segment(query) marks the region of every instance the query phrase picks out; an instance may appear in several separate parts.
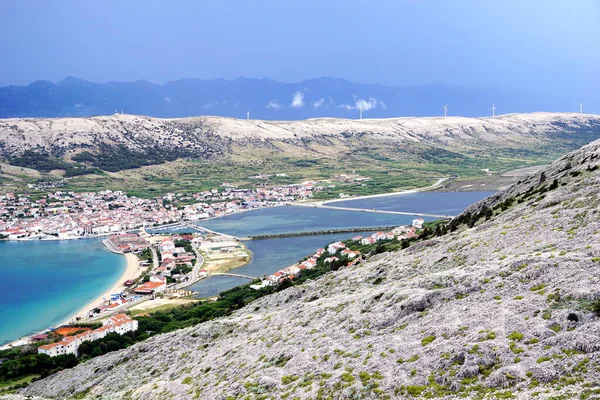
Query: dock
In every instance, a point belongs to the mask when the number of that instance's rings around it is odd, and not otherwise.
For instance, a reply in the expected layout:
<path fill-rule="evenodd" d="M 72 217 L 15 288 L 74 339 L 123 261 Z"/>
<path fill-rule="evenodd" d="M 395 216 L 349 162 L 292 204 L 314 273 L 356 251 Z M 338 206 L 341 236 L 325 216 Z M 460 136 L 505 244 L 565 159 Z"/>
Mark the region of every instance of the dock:
<path fill-rule="evenodd" d="M 115 248 L 113 244 L 110 240 L 111 239 L 106 239 L 101 242 L 110 250 L 110 251 L 114 253 L 123 255 L 124 253 L 121 251 Z"/>

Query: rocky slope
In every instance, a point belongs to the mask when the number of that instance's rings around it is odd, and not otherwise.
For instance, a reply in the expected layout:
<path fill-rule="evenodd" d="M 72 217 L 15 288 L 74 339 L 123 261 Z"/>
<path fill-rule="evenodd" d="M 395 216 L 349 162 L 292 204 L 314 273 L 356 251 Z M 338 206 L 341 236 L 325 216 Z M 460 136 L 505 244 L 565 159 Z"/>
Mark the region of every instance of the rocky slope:
<path fill-rule="evenodd" d="M 516 148 L 543 143 L 549 134 L 563 132 L 600 131 L 600 117 L 594 115 L 572 114 L 535 113 L 531 114 L 513 114 L 490 118 L 437 117 L 351 120 L 345 119 L 312 119 L 300 121 L 277 121 L 243 120 L 220 117 L 200 117 L 177 119 L 163 119 L 130 115 L 117 115 L 97 117 L 44 119 L 38 118 L 10 119 L 0 119 L 0 156 L 18 156 L 26 150 L 44 151 L 59 156 L 84 150 L 97 152 L 104 146 L 115 146 L 122 145 L 132 150 L 152 148 L 182 151 L 184 155 L 198 156 L 231 152 L 231 144 L 260 147 L 276 147 L 284 143 L 305 147 L 310 143 L 334 145 L 333 140 L 347 141 L 358 136 L 363 142 L 418 143 L 459 147 L 471 146 L 480 148 L 491 145 Z"/>
<path fill-rule="evenodd" d="M 110 353 L 30 385 L 21 394 L 54 398 L 167 399 L 308 398 L 357 399 L 431 397 L 448 398 L 593 398 L 599 391 L 595 384 L 600 376 L 600 319 L 594 311 L 594 300 L 600 298 L 599 192 L 600 184 L 600 140 L 554 162 L 549 168 L 470 208 L 450 224 L 454 231 L 416 244 L 403 251 L 379 255 L 361 265 L 337 271 L 312 282 L 260 299 L 229 317 L 157 337 L 119 352 Z"/>

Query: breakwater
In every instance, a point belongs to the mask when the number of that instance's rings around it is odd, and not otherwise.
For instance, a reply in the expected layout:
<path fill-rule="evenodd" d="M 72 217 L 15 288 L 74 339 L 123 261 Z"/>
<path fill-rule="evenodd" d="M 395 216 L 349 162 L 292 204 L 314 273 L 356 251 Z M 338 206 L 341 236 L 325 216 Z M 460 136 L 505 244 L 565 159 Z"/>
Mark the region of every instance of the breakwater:
<path fill-rule="evenodd" d="M 393 226 L 367 227 L 334 229 L 312 231 L 302 232 L 292 232 L 277 234 L 263 235 L 251 236 L 239 239 L 244 240 L 260 240 L 282 238 L 296 237 L 301 236 L 324 235 L 328 234 L 351 233 L 357 232 L 376 231 L 388 231 L 394 229 L 399 225 L 395 225 Z"/>

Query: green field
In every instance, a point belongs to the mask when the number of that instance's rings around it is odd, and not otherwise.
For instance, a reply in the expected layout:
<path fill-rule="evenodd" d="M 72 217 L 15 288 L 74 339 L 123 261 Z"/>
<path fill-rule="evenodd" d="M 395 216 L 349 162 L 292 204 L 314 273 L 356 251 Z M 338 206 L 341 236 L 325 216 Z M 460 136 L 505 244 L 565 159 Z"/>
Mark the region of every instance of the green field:
<path fill-rule="evenodd" d="M 231 153 L 208 160 L 179 159 L 159 164 L 112 172 L 103 171 L 64 178 L 67 185 L 59 190 L 77 191 L 122 190 L 131 195 L 142 197 L 154 197 L 169 192 L 196 192 L 219 187 L 224 181 L 240 187 L 255 187 L 262 184 L 277 185 L 301 182 L 305 180 L 318 180 L 322 186 L 336 186 L 317 194 L 322 199 L 337 197 L 341 193 L 352 195 L 362 195 L 383 193 L 431 185 L 439 178 L 465 179 L 484 178 L 489 175 L 482 169 L 488 169 L 496 174 L 519 168 L 546 163 L 597 138 L 599 134 L 595 132 L 578 132 L 555 135 L 540 142 L 524 145 L 518 148 L 495 148 L 487 144 L 476 144 L 458 149 L 451 149 L 440 145 L 372 142 L 363 142 L 356 140 L 334 141 L 333 146 L 309 144 L 302 148 L 295 147 L 287 143 L 276 143 L 269 149 L 252 147 L 246 148 L 232 147 Z M 25 185 L 39 181 L 34 173 L 22 173 L 18 175 L 7 173 L 0 175 L 0 192 L 13 191 L 34 192 Z M 345 183 L 336 179 L 339 175 L 355 173 L 370 179 L 359 183 Z M 55 180 L 62 177 L 56 171 L 40 171 L 44 180 Z M 271 177 L 266 180 L 250 178 L 260 174 L 284 174 L 288 176 Z"/>

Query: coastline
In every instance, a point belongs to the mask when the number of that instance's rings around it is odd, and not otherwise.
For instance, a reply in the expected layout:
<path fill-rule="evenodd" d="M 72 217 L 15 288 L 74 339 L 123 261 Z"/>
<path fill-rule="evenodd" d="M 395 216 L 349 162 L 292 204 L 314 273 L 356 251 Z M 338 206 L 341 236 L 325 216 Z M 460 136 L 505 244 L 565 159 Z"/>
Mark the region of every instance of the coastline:
<path fill-rule="evenodd" d="M 102 303 L 104 300 L 109 298 L 110 294 L 121 292 L 124 288 L 123 283 L 127 280 L 135 280 L 141 272 L 139 259 L 134 253 L 126 253 L 124 255 L 126 259 L 126 267 L 122 274 L 114 285 L 105 292 L 101 294 L 96 298 L 88 302 L 85 306 L 81 307 L 78 311 L 56 326 L 67 325 L 74 322 L 82 322 L 80 321 L 76 321 L 76 318 L 83 315 L 92 308 Z"/>
<path fill-rule="evenodd" d="M 111 288 L 94 299 L 88 302 L 75 313 L 68 318 L 54 325 L 56 327 L 69 324 L 76 321 L 76 317 L 84 314 L 91 309 L 103 302 L 103 298 L 107 298 L 111 293 L 120 292 L 123 288 L 123 282 L 129 279 L 135 279 L 141 273 L 139 259 L 135 254 L 129 253 L 123 255 L 126 257 L 126 267 L 116 283 Z M 32 333 L 4 344 L 0 346 L 0 350 L 3 350 L 28 344 L 31 336 L 48 331 L 49 327 L 47 327 L 37 332 Z M 78 321 L 82 323 L 86 321 Z"/>
<path fill-rule="evenodd" d="M 323 205 L 330 204 L 337 202 L 352 200 L 359 200 L 372 198 L 392 196 L 399 195 L 412 194 L 420 192 L 434 189 L 441 185 L 444 182 L 450 178 L 441 178 L 432 185 L 426 187 L 411 189 L 403 191 L 387 193 L 370 195 L 350 197 L 328 200 L 323 201 L 319 202 Z"/>

